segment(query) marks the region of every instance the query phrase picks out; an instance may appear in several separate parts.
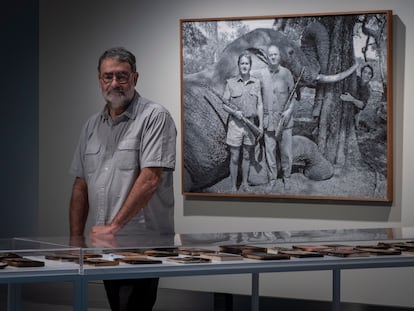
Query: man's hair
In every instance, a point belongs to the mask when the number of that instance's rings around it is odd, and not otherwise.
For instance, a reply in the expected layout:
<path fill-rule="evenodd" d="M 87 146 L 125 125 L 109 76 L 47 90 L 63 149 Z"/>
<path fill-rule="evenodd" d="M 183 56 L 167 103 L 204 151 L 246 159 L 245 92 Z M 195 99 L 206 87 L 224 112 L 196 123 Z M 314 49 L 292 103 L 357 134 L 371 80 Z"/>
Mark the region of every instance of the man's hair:
<path fill-rule="evenodd" d="M 250 52 L 246 51 L 244 51 L 239 55 L 237 64 L 240 64 L 241 58 L 244 57 L 248 59 L 250 63 L 251 66 L 252 64 L 252 58 Z"/>
<path fill-rule="evenodd" d="M 268 54 L 268 52 L 271 47 L 277 48 L 280 53 L 280 49 L 279 46 L 275 45 L 276 44 L 272 44 L 268 46 L 266 51 Z"/>
<path fill-rule="evenodd" d="M 100 67 L 103 60 L 108 58 L 117 60 L 122 62 L 126 62 L 130 65 L 132 72 L 136 72 L 136 58 L 131 52 L 126 49 L 122 47 L 115 47 L 107 50 L 100 56 L 98 64 L 98 72 L 100 72 Z"/>
<path fill-rule="evenodd" d="M 369 68 L 371 72 L 371 78 L 373 77 L 374 73 L 373 67 L 371 65 L 367 64 L 363 66 L 360 71 L 361 73 L 362 75 L 362 73 L 365 68 Z"/>

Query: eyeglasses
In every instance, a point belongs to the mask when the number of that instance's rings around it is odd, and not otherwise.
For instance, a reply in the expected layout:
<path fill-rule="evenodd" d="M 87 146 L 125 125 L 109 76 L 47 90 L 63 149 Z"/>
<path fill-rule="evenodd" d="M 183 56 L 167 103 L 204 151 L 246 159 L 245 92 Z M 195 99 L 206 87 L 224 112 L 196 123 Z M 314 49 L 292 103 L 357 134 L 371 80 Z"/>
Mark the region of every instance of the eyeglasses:
<path fill-rule="evenodd" d="M 120 84 L 124 84 L 128 83 L 130 77 L 132 73 L 122 72 L 108 72 L 110 73 L 105 73 L 100 76 L 100 79 L 106 84 L 112 83 L 111 82 L 115 79 Z"/>

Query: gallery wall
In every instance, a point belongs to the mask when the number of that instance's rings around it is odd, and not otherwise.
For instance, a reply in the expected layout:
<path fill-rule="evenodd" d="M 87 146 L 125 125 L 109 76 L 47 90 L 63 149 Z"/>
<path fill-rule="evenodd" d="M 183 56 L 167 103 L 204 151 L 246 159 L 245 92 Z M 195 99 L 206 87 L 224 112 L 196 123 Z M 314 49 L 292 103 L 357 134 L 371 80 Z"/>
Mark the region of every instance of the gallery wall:
<path fill-rule="evenodd" d="M 391 205 L 374 204 L 370 205 L 315 202 L 310 203 L 274 200 L 238 200 L 198 198 L 186 198 L 181 195 L 181 138 L 179 134 L 177 150 L 177 169 L 174 176 L 176 208 L 175 212 L 176 232 L 200 232 L 264 231 L 342 228 L 366 228 L 414 226 L 414 193 L 411 189 L 414 179 L 414 166 L 411 160 L 414 155 L 412 140 L 414 110 L 411 98 L 410 88 L 414 81 L 414 48 L 413 43 L 414 21 L 411 16 L 414 12 L 414 2 L 406 0 L 387 1 L 383 0 L 350 1 L 296 0 L 292 1 L 266 0 L 249 1 L 243 0 L 200 0 L 106 1 L 76 1 L 58 2 L 51 0 L 40 0 L 40 37 L 39 172 L 39 230 L 41 235 L 65 235 L 68 231 L 68 208 L 72 179 L 68 172 L 81 127 L 90 115 L 102 109 L 103 103 L 98 86 L 97 73 L 97 60 L 103 50 L 112 46 L 125 46 L 136 53 L 140 76 L 137 88 L 142 95 L 165 105 L 171 111 L 180 135 L 181 131 L 179 20 L 189 18 L 247 16 L 356 11 L 386 9 L 393 10 L 393 49 L 394 57 L 392 70 L 394 77 L 393 113 L 394 133 L 392 138 L 394 146 L 394 199 Z M 274 277 L 264 277 L 264 291 L 268 294 L 275 294 L 287 297 L 329 299 L 329 274 L 321 272 L 310 274 L 311 278 L 328 279 L 317 287 L 305 280 L 306 273 L 277 276 L 278 280 L 283 280 L 284 286 L 274 284 Z M 238 282 L 237 276 L 218 282 L 206 277 L 189 283 L 182 279 L 169 279 L 163 281 L 164 286 L 189 287 L 209 290 L 213 282 L 218 291 L 234 290 L 240 292 L 248 291 L 249 281 L 240 276 L 246 282 Z M 368 302 L 376 300 L 375 289 L 386 290 L 379 284 L 371 291 L 366 289 L 362 275 L 350 273 L 344 276 L 346 300 Z M 382 303 L 414 305 L 414 300 L 404 290 L 408 281 L 406 272 L 397 271 L 391 275 L 385 272 L 378 276 L 368 275 L 374 281 L 376 277 L 397 278 L 402 287 L 390 297 L 386 295 L 379 298 Z M 362 298 L 352 285 L 357 280 L 365 294 Z"/>
<path fill-rule="evenodd" d="M 38 72 L 39 61 L 38 20 L 38 0 L 19 0 L 5 4 L 1 11 L 0 26 L 0 37 L 2 44 L 0 51 L 0 60 L 3 73 L 0 78 L 1 100 L 3 112 L 1 126 L 2 139 L 0 196 L 2 204 L 0 211 L 0 238 L 8 238 L 16 236 L 27 236 L 37 234 L 38 217 L 38 182 L 39 178 L 38 171 L 39 152 L 38 143 L 38 129 L 39 125 L 38 110 L 38 85 L 39 81 Z"/>

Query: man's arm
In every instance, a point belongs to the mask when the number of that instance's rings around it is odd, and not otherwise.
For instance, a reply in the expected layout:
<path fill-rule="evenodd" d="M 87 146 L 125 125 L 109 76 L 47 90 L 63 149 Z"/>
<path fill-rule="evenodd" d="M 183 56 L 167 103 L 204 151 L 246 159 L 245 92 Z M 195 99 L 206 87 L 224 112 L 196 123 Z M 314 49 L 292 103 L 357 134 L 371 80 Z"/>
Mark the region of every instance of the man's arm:
<path fill-rule="evenodd" d="M 296 101 L 294 97 L 295 87 L 294 81 L 291 73 L 287 68 L 286 70 L 286 74 L 284 78 L 286 84 L 288 97 L 285 104 L 285 109 L 282 113 L 283 125 L 284 127 L 287 126 L 294 111 L 296 107 Z"/>
<path fill-rule="evenodd" d="M 296 101 L 294 97 L 294 95 L 296 91 L 296 87 L 297 87 L 294 82 L 294 79 L 292 74 L 288 69 L 287 81 L 289 97 L 290 101 L 288 104 L 289 105 L 288 108 L 289 109 L 292 111 L 294 111 L 296 103 Z M 300 80 L 300 77 L 299 78 Z"/>
<path fill-rule="evenodd" d="M 343 102 L 344 101 L 352 102 L 357 108 L 361 110 L 364 109 L 366 105 L 366 101 L 364 101 L 360 99 L 358 99 L 353 96 L 348 92 L 346 92 L 342 94 L 341 93 L 340 98 Z"/>
<path fill-rule="evenodd" d="M 89 210 L 88 195 L 88 190 L 86 181 L 84 178 L 76 177 L 74 181 L 72 189 L 72 193 L 70 203 L 70 236 L 83 236 L 87 218 Z"/>
<path fill-rule="evenodd" d="M 145 207 L 157 188 L 160 182 L 163 169 L 162 167 L 147 167 L 142 169 L 139 175 L 131 189 L 122 207 L 118 212 L 111 223 L 110 225 L 96 226 L 92 227 L 92 234 L 114 234 L 120 230 L 125 225 L 143 208 Z"/>

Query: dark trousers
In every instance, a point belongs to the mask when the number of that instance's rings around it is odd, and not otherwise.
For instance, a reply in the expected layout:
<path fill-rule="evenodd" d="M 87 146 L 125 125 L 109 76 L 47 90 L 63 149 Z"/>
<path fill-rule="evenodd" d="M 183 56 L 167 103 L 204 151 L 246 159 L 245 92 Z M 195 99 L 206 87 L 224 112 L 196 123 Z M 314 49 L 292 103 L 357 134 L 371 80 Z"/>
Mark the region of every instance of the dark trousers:
<path fill-rule="evenodd" d="M 152 278 L 148 279 L 133 279 L 111 280 L 103 280 L 109 303 L 112 311 L 152 311 L 154 305 L 157 297 L 158 278 Z"/>

